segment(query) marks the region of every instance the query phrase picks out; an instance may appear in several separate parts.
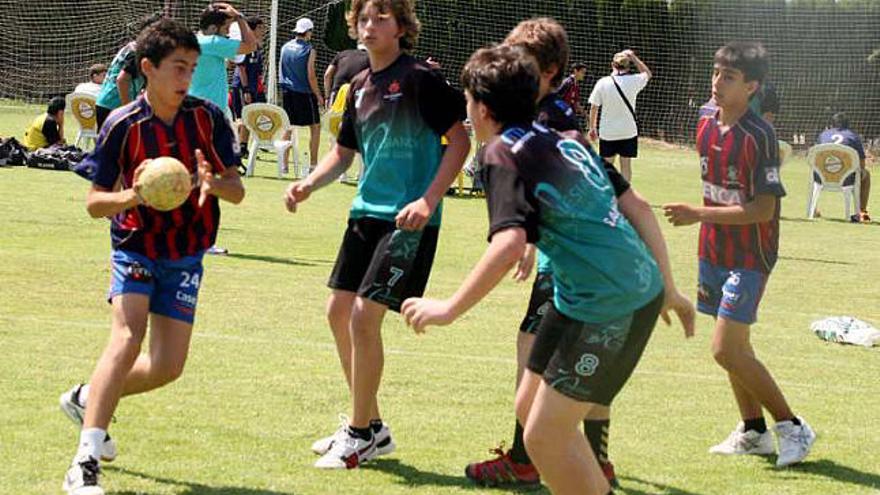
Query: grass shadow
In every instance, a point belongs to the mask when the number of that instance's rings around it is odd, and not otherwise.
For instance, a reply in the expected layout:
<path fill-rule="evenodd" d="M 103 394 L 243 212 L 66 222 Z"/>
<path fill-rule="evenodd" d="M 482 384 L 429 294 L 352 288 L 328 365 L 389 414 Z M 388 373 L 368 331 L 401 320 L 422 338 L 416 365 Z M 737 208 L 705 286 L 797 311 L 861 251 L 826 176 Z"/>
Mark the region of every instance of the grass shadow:
<path fill-rule="evenodd" d="M 294 495 L 294 492 L 282 492 L 270 490 L 240 487 L 224 486 L 210 486 L 198 483 L 178 480 L 156 476 L 124 468 L 109 466 L 102 468 L 109 472 L 118 473 L 139 478 L 161 484 L 177 486 L 186 489 L 179 495 Z M 141 495 L 143 492 L 123 491 L 108 492 L 117 495 Z"/>
<path fill-rule="evenodd" d="M 324 260 L 299 260 L 291 258 L 278 257 L 274 256 L 249 254 L 243 253 L 230 253 L 226 255 L 226 257 L 251 261 L 256 261 L 268 263 L 277 264 L 296 266 L 312 266 L 329 265 L 333 263 L 332 261 Z"/>
<path fill-rule="evenodd" d="M 827 478 L 841 483 L 845 483 L 880 490 L 880 474 L 862 471 L 843 465 L 837 463 L 831 460 L 825 459 L 805 462 L 789 467 L 784 470 L 775 467 L 775 458 L 767 462 L 774 462 L 774 465 L 766 467 L 769 470 L 779 471 L 783 473 L 789 472 L 801 474 L 803 473 Z"/>
<path fill-rule="evenodd" d="M 457 487 L 461 489 L 470 490 L 484 489 L 484 487 L 475 484 L 464 475 L 454 476 L 427 471 L 423 471 L 413 466 L 401 462 L 397 459 L 377 459 L 363 466 L 363 469 L 369 469 L 381 471 L 393 475 L 398 478 L 395 482 L 401 485 L 412 487 L 436 486 L 441 487 Z M 549 492 L 540 485 L 535 487 L 515 488 L 505 488 L 504 492 L 527 493 L 538 495 L 549 494 Z"/>
<path fill-rule="evenodd" d="M 697 492 L 688 491 L 683 489 L 665 484 L 630 476 L 618 476 L 619 480 L 646 485 L 652 487 L 657 490 L 647 491 L 629 487 L 624 485 L 618 490 L 628 495 L 654 495 L 658 494 L 667 495 L 703 495 Z"/>
<path fill-rule="evenodd" d="M 844 261 L 834 260 L 830 260 L 815 258 L 796 257 L 790 256 L 779 256 L 779 260 L 796 261 L 815 263 L 827 264 L 838 265 L 855 265 L 856 263 Z"/>

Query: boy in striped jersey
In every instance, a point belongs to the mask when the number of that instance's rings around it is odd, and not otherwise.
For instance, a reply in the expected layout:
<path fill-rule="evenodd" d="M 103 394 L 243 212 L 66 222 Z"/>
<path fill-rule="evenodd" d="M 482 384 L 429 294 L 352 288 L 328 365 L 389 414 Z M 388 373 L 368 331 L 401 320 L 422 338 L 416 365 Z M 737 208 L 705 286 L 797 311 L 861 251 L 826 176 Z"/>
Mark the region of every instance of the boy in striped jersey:
<path fill-rule="evenodd" d="M 764 408 L 773 416 L 779 445 L 778 467 L 803 461 L 815 440 L 815 433 L 805 421 L 794 414 L 770 373 L 757 358 L 750 342 L 750 327 L 756 320 L 757 309 L 767 281 L 777 259 L 781 197 L 786 194 L 780 179 L 778 145 L 773 126 L 749 109 L 749 98 L 760 86 L 768 70 L 767 53 L 759 43 L 733 42 L 716 51 L 712 83 L 712 96 L 717 108 L 701 112 L 697 130 L 697 146 L 700 156 L 704 199 L 702 207 L 678 203 L 664 205 L 665 215 L 674 226 L 683 226 L 700 222 L 698 310 L 716 318 L 712 352 L 719 365 L 727 371 L 742 420 L 725 441 L 709 449 L 714 454 L 772 454 L 777 452 L 763 416 Z"/>

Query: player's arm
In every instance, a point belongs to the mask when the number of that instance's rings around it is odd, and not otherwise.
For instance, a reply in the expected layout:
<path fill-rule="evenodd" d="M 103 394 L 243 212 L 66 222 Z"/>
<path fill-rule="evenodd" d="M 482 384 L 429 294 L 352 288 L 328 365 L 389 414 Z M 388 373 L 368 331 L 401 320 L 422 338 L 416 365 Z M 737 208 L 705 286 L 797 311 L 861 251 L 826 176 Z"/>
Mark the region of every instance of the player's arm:
<path fill-rule="evenodd" d="M 319 106 L 324 107 L 324 99 L 322 94 L 321 94 L 316 73 L 315 65 L 316 59 L 316 52 L 313 48 L 310 52 L 308 62 L 308 79 L 310 87 L 313 93 L 318 100 Z"/>
<path fill-rule="evenodd" d="M 652 76 L 652 73 L 648 66 L 636 55 L 634 51 L 630 50 L 626 50 L 625 52 L 629 56 L 630 60 L 634 63 L 640 72 L 646 75 L 649 80 Z"/>
<path fill-rule="evenodd" d="M 521 258 L 526 246 L 526 230 L 521 227 L 512 227 L 498 231 L 493 235 L 489 246 L 477 264 L 468 275 L 459 288 L 448 300 L 437 300 L 421 298 L 410 298 L 403 302 L 401 312 L 407 323 L 418 333 L 424 333 L 426 325 L 448 325 L 471 308 L 497 286 L 507 273 Z"/>
<path fill-rule="evenodd" d="M 590 106 L 590 114 L 589 118 L 590 124 L 590 139 L 595 141 L 598 137 L 598 128 L 599 106 L 591 103 Z"/>
<path fill-rule="evenodd" d="M 419 199 L 409 204 L 398 213 L 396 221 L 398 227 L 405 230 L 420 230 L 427 224 L 440 201 L 452 183 L 458 175 L 470 150 L 470 140 L 462 123 L 458 121 L 444 134 L 449 143 L 443 155 L 437 174 L 425 194 Z"/>
<path fill-rule="evenodd" d="M 214 7 L 223 12 L 227 17 L 235 19 L 240 30 L 241 36 L 241 41 L 238 47 L 237 53 L 241 55 L 250 53 L 257 49 L 258 45 L 256 37 L 247 22 L 244 16 L 228 3 L 213 3 Z"/>
<path fill-rule="evenodd" d="M 114 187 L 110 188 L 94 183 L 87 196 L 86 203 L 86 208 L 89 214 L 93 218 L 111 217 L 124 211 L 135 207 L 144 203 L 135 186 L 124 189 L 120 189 L 121 179 L 117 176 Z M 114 180 L 110 168 L 103 164 L 103 160 L 99 157 L 98 181 L 109 184 Z M 133 184 L 137 184 L 138 178 L 150 160 L 146 159 L 134 170 Z M 102 153 L 100 143 L 95 155 Z"/>
<path fill-rule="evenodd" d="M 316 168 L 306 179 L 292 183 L 286 190 L 284 199 L 287 210 L 292 213 L 296 212 L 297 205 L 307 200 L 311 193 L 333 182 L 350 167 L 356 151 L 352 149 L 337 143 L 322 159 Z"/>
<path fill-rule="evenodd" d="M 634 228 L 651 252 L 661 272 L 664 284 L 664 305 L 661 315 L 667 324 L 671 323 L 668 313 L 669 310 L 675 311 L 684 328 L 686 337 L 694 336 L 695 320 L 695 314 L 694 307 L 690 300 L 680 292 L 675 283 L 668 255 L 668 249 L 659 224 L 648 202 L 633 189 L 630 188 L 618 198 L 618 205 L 620 210 Z"/>
<path fill-rule="evenodd" d="M 663 205 L 664 214 L 670 223 L 676 226 L 685 226 L 700 222 L 730 225 L 745 225 L 770 221 L 775 213 L 778 197 L 772 194 L 757 194 L 754 200 L 743 205 L 719 206 L 697 206 L 681 203 L 672 203 Z"/>
<path fill-rule="evenodd" d="M 329 106 L 330 95 L 330 91 L 332 87 L 332 81 L 336 71 L 337 70 L 335 65 L 331 63 L 327 68 L 324 73 L 323 80 L 325 95 L 325 101 Z"/>
<path fill-rule="evenodd" d="M 130 87 L 133 77 L 126 70 L 122 70 L 118 75 L 115 82 L 120 98 L 121 104 L 126 105 L 132 101 L 132 96 L 130 93 Z"/>

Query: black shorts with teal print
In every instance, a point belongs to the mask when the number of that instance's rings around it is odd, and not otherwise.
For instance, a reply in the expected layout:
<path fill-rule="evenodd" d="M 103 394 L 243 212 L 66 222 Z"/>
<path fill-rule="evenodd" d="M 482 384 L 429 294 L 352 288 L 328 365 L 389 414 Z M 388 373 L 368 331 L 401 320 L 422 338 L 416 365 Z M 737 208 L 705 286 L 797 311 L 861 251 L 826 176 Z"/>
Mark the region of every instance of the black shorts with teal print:
<path fill-rule="evenodd" d="M 520 332 L 531 334 L 536 334 L 543 316 L 552 308 L 554 291 L 552 272 L 538 272 L 533 283 L 527 312 L 522 321 L 520 327 Z"/>
<path fill-rule="evenodd" d="M 587 323 L 572 319 L 562 314 L 553 305 L 542 320 L 527 365 L 529 370 L 542 376 L 546 383 L 560 393 L 579 402 L 587 402 L 609 406 L 631 375 L 641 357 L 656 323 L 663 301 L 663 292 L 647 304 L 626 316 L 598 324 Z"/>
<path fill-rule="evenodd" d="M 432 268 L 440 227 L 430 225 L 419 231 L 405 231 L 397 229 L 394 222 L 367 217 L 349 220 L 328 285 L 332 289 L 348 291 L 386 306 L 397 313 L 406 298 L 423 296 Z"/>

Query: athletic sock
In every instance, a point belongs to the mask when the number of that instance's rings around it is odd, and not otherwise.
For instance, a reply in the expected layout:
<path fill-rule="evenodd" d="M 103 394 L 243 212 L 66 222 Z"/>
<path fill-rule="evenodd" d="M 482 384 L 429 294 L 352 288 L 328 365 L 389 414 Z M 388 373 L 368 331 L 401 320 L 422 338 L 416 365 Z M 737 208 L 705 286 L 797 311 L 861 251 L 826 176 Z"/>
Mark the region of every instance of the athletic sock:
<path fill-rule="evenodd" d="M 522 426 L 519 421 L 516 421 L 514 437 L 512 446 L 510 450 L 510 457 L 516 464 L 531 464 L 532 462 L 525 448 L 524 441 L 524 431 Z"/>
<path fill-rule="evenodd" d="M 583 422 L 585 435 L 597 459 L 600 464 L 608 463 L 608 440 L 610 425 L 610 418 L 603 420 L 586 420 Z"/>
<path fill-rule="evenodd" d="M 77 453 L 77 457 L 89 456 L 95 459 L 100 459 L 103 443 L 107 434 L 105 430 L 97 428 L 88 428 L 81 431 L 80 440 Z"/>
<path fill-rule="evenodd" d="M 379 432 L 382 429 L 383 423 L 381 419 L 372 419 L 369 424 L 371 429 L 374 434 Z"/>
<path fill-rule="evenodd" d="M 744 431 L 752 430 L 760 434 L 766 433 L 767 429 L 766 422 L 764 417 L 757 417 L 759 418 L 744 419 Z"/>
<path fill-rule="evenodd" d="M 373 436 L 373 432 L 370 426 L 368 426 L 365 428 L 357 428 L 349 425 L 348 429 L 350 435 L 361 439 L 366 441 L 370 441 Z"/>

